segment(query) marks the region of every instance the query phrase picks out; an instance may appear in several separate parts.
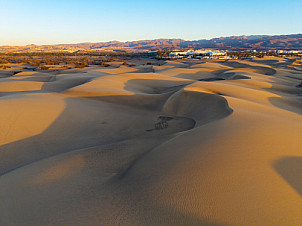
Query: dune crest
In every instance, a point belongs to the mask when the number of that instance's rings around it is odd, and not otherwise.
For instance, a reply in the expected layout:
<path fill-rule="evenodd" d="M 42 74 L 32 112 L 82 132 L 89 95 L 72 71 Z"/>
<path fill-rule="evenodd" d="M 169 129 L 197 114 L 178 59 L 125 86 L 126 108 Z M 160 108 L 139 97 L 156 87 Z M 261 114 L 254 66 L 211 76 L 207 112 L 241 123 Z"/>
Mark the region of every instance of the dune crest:
<path fill-rule="evenodd" d="M 1 73 L 0 84 L 0 108 L 2 113 L 0 124 L 0 225 L 242 225 L 300 225 L 302 221 L 301 176 L 302 116 L 302 84 L 301 59 L 268 58 L 225 61 L 170 60 L 158 63 L 132 59 L 126 63 L 119 61 L 108 64 L 106 68 L 94 66 L 83 68 L 67 68 L 44 72 L 34 72 L 27 69 L 22 70 L 20 65 Z"/>

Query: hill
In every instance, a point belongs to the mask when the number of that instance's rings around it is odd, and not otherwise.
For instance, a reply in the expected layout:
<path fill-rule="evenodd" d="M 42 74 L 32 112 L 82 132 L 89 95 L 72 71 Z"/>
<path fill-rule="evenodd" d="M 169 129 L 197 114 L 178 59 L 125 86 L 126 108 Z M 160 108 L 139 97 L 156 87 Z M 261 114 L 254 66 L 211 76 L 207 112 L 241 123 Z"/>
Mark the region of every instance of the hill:
<path fill-rule="evenodd" d="M 202 40 L 188 41 L 180 39 L 165 39 L 145 40 L 126 42 L 112 41 L 108 42 L 90 43 L 69 44 L 47 45 L 42 45 L 12 46 L 0 46 L 0 52 L 4 53 L 29 52 L 79 52 L 83 51 L 104 52 L 141 52 L 165 50 L 186 49 L 191 49 L 210 48 L 230 50 L 246 50 L 250 49 L 263 50 L 273 49 L 296 50 L 302 50 L 302 34 L 294 34 L 292 35 L 284 35 L 268 36 L 264 35 L 240 36 L 236 36 L 215 38 L 208 40 Z"/>

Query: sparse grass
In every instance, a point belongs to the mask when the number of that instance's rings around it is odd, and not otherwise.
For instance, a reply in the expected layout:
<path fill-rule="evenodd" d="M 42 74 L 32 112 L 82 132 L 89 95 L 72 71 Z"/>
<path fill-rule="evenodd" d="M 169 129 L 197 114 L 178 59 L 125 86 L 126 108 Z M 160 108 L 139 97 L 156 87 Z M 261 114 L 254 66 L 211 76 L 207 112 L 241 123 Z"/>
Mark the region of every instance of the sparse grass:
<path fill-rule="evenodd" d="M 18 53 L 14 54 L 10 53 L 8 54 L 0 53 L 0 69 L 9 68 L 4 64 L 18 64 L 23 65 L 29 69 L 33 69 L 32 66 L 38 70 L 49 70 L 45 68 L 41 69 L 43 65 L 47 65 L 51 68 L 52 65 L 58 65 L 61 67 L 66 66 L 70 67 L 83 68 L 92 65 L 104 67 L 117 67 L 119 66 L 109 64 L 109 62 L 122 61 L 122 65 L 130 67 L 136 66 L 135 64 L 128 62 L 132 59 L 138 57 L 140 58 L 145 55 L 130 54 L 124 55 L 97 55 L 93 54 L 89 55 L 85 54 L 72 54 L 50 53 L 23 53 L 25 54 Z M 152 65 L 151 61 L 146 64 L 148 65 Z"/>
<path fill-rule="evenodd" d="M 87 67 L 89 66 L 87 62 L 80 62 L 75 64 L 77 65 L 74 67 L 78 68 L 82 68 Z"/>
<path fill-rule="evenodd" d="M 99 65 L 102 67 L 109 67 L 111 65 L 105 62 L 103 62 Z"/>
<path fill-rule="evenodd" d="M 45 66 L 44 65 L 40 67 L 40 70 L 47 70 L 51 67 Z"/>
<path fill-rule="evenodd" d="M 0 65 L 0 69 L 8 69 L 12 67 L 5 65 Z"/>

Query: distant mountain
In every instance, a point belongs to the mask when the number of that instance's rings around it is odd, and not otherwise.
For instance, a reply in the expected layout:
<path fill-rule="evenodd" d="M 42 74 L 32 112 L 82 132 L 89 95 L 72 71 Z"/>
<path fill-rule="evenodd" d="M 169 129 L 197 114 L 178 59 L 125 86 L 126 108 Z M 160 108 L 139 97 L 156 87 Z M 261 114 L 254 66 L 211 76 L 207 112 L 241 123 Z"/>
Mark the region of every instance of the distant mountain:
<path fill-rule="evenodd" d="M 180 39 L 165 39 L 145 40 L 126 42 L 112 41 L 108 42 L 90 43 L 69 44 L 47 45 L 7 46 L 0 46 L 0 52 L 8 53 L 9 52 L 13 53 L 20 52 L 88 52 L 92 51 L 105 52 L 109 51 L 118 52 L 143 52 L 150 51 L 183 49 L 181 50 L 191 49 L 210 48 L 230 50 L 246 50 L 250 49 L 263 50 L 273 49 L 296 50 L 302 50 L 302 34 L 295 34 L 291 35 L 281 35 L 269 36 L 265 35 L 237 36 L 215 38 L 208 40 L 204 40 L 188 41 Z"/>
<path fill-rule="evenodd" d="M 212 48 L 234 50 L 242 50 L 255 49 L 259 50 L 278 49 L 284 49 L 288 50 L 293 49 L 302 50 L 302 34 L 295 34 L 293 35 L 288 35 L 266 36 L 261 35 L 243 36 L 236 36 L 228 37 L 216 38 L 209 40 L 203 40 L 187 42 L 183 43 L 183 47 L 186 48 L 190 47 L 195 48 Z"/>

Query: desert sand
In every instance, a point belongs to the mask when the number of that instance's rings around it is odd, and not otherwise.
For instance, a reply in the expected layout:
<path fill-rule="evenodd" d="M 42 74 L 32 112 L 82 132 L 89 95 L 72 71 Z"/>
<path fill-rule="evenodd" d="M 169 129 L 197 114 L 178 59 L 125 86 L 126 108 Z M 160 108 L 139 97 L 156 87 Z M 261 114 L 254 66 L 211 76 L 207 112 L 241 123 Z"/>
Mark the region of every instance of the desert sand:
<path fill-rule="evenodd" d="M 66 69 L 41 72 L 25 70 L 19 64 L 0 72 L 0 225 L 191 225 L 302 225 L 302 59 L 267 57 L 232 61 L 168 60 L 161 64 L 146 65 L 144 60 L 135 60 L 136 66 L 131 67 L 117 62 L 112 66 L 104 68 L 91 66 L 79 69 Z"/>

